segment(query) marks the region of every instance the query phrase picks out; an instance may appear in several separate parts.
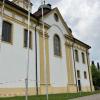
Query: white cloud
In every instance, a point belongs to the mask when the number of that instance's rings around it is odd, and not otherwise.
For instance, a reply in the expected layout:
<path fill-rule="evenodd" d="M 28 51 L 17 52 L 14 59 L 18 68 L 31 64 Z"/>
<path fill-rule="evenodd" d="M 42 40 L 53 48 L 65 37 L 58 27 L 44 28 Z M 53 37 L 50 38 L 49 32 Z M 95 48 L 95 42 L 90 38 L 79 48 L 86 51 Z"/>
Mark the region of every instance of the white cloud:
<path fill-rule="evenodd" d="M 91 45 L 92 46 L 91 53 L 91 58 L 96 61 L 99 61 L 100 63 L 100 55 L 99 57 L 100 52 L 99 47 L 100 49 L 99 41 L 100 37 L 99 32 L 100 34 L 100 10 L 99 12 L 100 6 L 100 0 L 62 0 L 58 2 L 54 5 L 54 7 L 57 6 L 60 10 L 66 21 L 68 25 L 72 28 L 74 36 L 87 43 Z"/>
<path fill-rule="evenodd" d="M 99 57 L 100 52 L 99 48 L 100 48 L 99 42 L 100 37 L 99 32 L 100 34 L 100 10 L 99 12 L 100 6 L 100 0 L 47 0 L 46 3 L 47 1 L 50 2 L 53 6 L 54 7 L 58 7 L 61 13 L 68 25 L 72 28 L 74 36 L 83 41 L 86 43 L 90 44 L 92 46 L 91 53 L 91 58 L 96 61 L 99 61 L 100 63 L 100 55 Z M 30 1 L 33 1 L 33 11 L 36 11 L 41 3 L 41 0 L 36 0 L 38 1 L 32 0 Z"/>

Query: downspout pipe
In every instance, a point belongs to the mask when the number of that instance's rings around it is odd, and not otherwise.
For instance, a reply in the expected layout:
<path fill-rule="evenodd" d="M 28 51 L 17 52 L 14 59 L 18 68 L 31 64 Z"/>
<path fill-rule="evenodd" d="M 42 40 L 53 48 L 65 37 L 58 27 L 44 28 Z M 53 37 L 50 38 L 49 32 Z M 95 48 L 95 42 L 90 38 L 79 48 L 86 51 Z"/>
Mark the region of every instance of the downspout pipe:
<path fill-rule="evenodd" d="M 76 83 L 77 91 L 78 93 L 77 81 L 77 77 L 75 64 L 75 59 L 74 50 L 75 38 L 74 41 L 72 45 L 73 56 L 74 66 L 75 77 Z"/>

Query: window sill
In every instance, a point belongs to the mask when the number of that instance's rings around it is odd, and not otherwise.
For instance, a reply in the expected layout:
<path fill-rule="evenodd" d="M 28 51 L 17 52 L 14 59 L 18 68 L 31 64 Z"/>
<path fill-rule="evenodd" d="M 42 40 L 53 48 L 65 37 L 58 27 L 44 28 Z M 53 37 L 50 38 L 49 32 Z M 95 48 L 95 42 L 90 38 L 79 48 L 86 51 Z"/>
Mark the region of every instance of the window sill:
<path fill-rule="evenodd" d="M 27 49 L 27 47 L 22 47 L 25 49 Z M 29 50 L 32 50 L 32 48 L 29 48 Z"/>
<path fill-rule="evenodd" d="M 74 61 L 78 63 L 80 62 L 78 61 Z"/>
<path fill-rule="evenodd" d="M 62 55 L 58 55 L 60 56 L 54 54 L 54 57 L 58 58 L 62 58 Z"/>
<path fill-rule="evenodd" d="M 4 43 L 12 45 L 14 44 L 12 42 L 2 41 L 1 42 L 2 43 Z"/>

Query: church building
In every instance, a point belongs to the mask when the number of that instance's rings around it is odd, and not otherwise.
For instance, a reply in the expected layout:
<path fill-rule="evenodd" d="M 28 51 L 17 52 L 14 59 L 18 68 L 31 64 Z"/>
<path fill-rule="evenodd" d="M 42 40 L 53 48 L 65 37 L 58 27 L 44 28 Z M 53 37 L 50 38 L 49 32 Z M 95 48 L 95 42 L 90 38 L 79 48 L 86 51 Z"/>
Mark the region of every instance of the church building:
<path fill-rule="evenodd" d="M 3 0 L 0 0 L 0 96 L 20 96 L 25 95 L 25 81 L 27 70 L 27 50 L 28 44 L 27 46 L 28 30 L 28 4 L 30 4 L 30 8 L 31 12 L 30 15 L 29 46 L 29 76 L 28 83 L 29 89 L 28 94 L 31 95 L 36 95 L 38 89 L 38 94 L 45 94 L 46 90 L 46 82 L 48 86 L 48 94 L 65 93 L 88 92 L 94 90 L 92 82 L 89 54 L 89 50 L 91 47 L 85 43 L 75 38 L 71 29 L 64 20 L 58 8 L 54 8 L 49 4 L 45 4 L 41 5 L 35 13 L 32 13 L 32 5 L 35 5 L 33 4 L 28 2 L 28 0 L 12 0 L 14 1 L 5 0 L 4 7 L 3 6 Z M 44 27 L 45 39 L 43 36 L 42 13 L 42 9 L 43 7 L 44 23 Z M 44 46 L 44 38 L 45 40 L 45 49 Z M 47 57 L 44 57 L 44 49 L 45 51 L 45 56 Z M 47 78 L 47 83 L 46 80 L 46 76 Z M 3 9 L 3 13 L 2 15 L 2 11 Z M 46 69 L 45 71 L 45 67 L 46 65 Z"/>

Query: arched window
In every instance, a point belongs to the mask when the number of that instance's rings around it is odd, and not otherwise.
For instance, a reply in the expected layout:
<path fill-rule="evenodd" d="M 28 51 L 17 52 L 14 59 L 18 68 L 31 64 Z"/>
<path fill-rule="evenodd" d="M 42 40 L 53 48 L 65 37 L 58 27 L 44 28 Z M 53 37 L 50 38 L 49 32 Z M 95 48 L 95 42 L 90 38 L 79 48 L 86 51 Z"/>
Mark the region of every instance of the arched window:
<path fill-rule="evenodd" d="M 61 46 L 60 39 L 58 35 L 54 35 L 54 55 L 61 56 Z"/>

